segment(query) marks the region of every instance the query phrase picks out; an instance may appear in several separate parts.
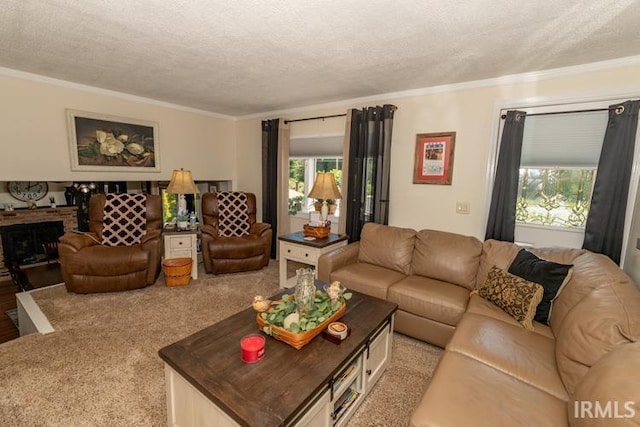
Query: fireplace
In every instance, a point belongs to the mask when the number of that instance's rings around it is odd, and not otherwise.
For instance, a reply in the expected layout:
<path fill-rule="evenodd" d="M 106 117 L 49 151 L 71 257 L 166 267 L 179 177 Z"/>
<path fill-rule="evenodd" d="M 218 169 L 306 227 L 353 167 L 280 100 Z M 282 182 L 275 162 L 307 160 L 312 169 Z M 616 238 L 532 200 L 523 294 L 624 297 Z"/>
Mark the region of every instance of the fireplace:
<path fill-rule="evenodd" d="M 16 209 L 13 211 L 0 211 L 0 276 L 8 275 L 10 273 L 8 268 L 12 262 L 19 262 L 23 259 L 28 262 L 33 262 L 31 257 L 35 255 L 36 260 L 41 259 L 44 251 L 40 242 L 48 240 L 52 237 L 50 234 L 45 234 L 44 238 L 39 237 L 37 238 L 30 235 L 23 230 L 37 227 L 39 223 L 62 222 L 64 232 L 70 232 L 78 228 L 77 215 L 77 206 L 62 207 L 52 208 L 46 207 L 34 209 Z M 23 235 L 19 239 L 22 243 L 8 251 L 4 248 L 5 235 L 1 233 L 6 229 L 6 231 L 15 230 Z M 61 231 L 56 226 L 55 237 L 52 238 L 57 241 Z M 6 253 L 14 259 L 5 261 L 4 255 Z M 10 228 L 17 225 L 21 225 L 21 228 Z M 26 250 L 34 254 L 25 255 Z M 19 254 L 12 254 L 16 249 Z"/>
<path fill-rule="evenodd" d="M 64 234 L 64 226 L 63 221 L 47 221 L 43 222 L 24 224 L 17 224 L 0 227 L 0 231 L 5 265 L 28 265 L 46 260 L 49 254 L 45 248 L 48 244 L 58 242 L 59 237 Z"/>

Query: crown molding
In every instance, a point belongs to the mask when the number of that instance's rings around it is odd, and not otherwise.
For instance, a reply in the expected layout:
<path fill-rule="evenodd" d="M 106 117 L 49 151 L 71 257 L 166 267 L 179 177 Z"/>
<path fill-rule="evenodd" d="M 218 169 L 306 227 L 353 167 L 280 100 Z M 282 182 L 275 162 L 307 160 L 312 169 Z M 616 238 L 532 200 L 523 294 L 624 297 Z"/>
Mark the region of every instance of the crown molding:
<path fill-rule="evenodd" d="M 188 112 L 231 121 L 246 120 L 316 111 L 324 109 L 329 110 L 334 110 L 338 108 L 349 108 L 355 105 L 385 100 L 400 99 L 493 86 L 541 81 L 555 78 L 640 65 L 640 55 L 623 58 L 539 71 L 508 75 L 487 79 L 456 83 L 374 95 L 288 109 L 282 109 L 242 116 L 231 116 L 134 95 L 53 78 L 8 68 L 0 67 L 0 76 L 12 77 L 81 91 L 89 93 L 113 97 L 126 100 Z"/>
<path fill-rule="evenodd" d="M 330 110 L 339 107 L 348 107 L 369 102 L 379 102 L 383 100 L 401 99 L 436 94 L 446 92 L 452 92 L 492 86 L 534 82 L 563 77 L 640 65 L 640 55 L 559 68 L 509 75 L 486 79 L 442 85 L 396 92 L 386 93 L 358 98 L 308 106 L 299 108 L 277 110 L 263 113 L 237 117 L 240 120 L 270 117 L 279 115 L 300 113 L 325 109 Z"/>
<path fill-rule="evenodd" d="M 211 117 L 235 121 L 236 117 L 198 109 L 130 94 L 96 87 L 63 80 L 3 67 L 0 67 L 0 76 L 4 76 L 48 84 L 55 86 L 76 90 L 88 93 L 112 97 L 171 109 L 194 113 Z"/>

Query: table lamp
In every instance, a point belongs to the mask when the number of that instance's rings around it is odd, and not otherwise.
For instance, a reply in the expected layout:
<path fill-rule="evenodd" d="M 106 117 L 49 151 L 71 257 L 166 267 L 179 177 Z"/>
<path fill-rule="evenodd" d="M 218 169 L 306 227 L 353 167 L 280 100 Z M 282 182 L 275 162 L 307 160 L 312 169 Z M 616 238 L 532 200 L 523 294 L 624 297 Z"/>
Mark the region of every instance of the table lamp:
<path fill-rule="evenodd" d="M 188 214 L 187 209 L 186 200 L 184 196 L 186 194 L 194 194 L 198 193 L 197 188 L 195 184 L 190 170 L 185 170 L 181 168 L 180 170 L 173 170 L 171 180 L 166 191 L 171 194 L 179 194 L 178 208 L 177 212 L 178 216 Z"/>
<path fill-rule="evenodd" d="M 323 222 L 327 222 L 328 213 L 329 209 L 327 203 L 327 199 L 341 199 L 342 196 L 336 184 L 334 174 L 329 172 L 318 172 L 313 187 L 307 196 L 309 197 L 322 200 L 321 215 Z"/>

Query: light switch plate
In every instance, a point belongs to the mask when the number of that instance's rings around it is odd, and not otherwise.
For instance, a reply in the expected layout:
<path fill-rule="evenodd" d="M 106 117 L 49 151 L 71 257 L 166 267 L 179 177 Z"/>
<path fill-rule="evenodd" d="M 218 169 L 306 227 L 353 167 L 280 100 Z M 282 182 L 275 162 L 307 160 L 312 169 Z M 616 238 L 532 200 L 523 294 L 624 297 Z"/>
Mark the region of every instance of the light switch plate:
<path fill-rule="evenodd" d="M 463 202 L 460 201 L 456 202 L 456 213 L 459 214 L 470 214 L 470 203 L 468 202 Z"/>

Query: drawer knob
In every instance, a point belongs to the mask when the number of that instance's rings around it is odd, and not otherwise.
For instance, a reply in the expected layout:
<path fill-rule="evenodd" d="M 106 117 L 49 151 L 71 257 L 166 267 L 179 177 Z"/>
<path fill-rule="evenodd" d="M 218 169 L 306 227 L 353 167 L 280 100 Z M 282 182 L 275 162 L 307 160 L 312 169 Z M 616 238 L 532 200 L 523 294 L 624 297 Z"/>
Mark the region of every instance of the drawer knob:
<path fill-rule="evenodd" d="M 287 253 L 290 253 L 292 251 L 289 249 L 288 248 Z"/>
<path fill-rule="evenodd" d="M 366 371 L 367 375 L 369 375 L 370 376 L 372 372 L 371 369 L 367 369 Z"/>
<path fill-rule="evenodd" d="M 305 253 L 305 257 L 308 257 L 310 255 L 307 253 Z"/>
<path fill-rule="evenodd" d="M 184 242 L 179 242 L 179 245 L 182 245 L 183 243 Z"/>

